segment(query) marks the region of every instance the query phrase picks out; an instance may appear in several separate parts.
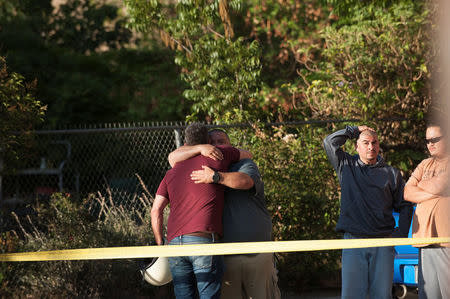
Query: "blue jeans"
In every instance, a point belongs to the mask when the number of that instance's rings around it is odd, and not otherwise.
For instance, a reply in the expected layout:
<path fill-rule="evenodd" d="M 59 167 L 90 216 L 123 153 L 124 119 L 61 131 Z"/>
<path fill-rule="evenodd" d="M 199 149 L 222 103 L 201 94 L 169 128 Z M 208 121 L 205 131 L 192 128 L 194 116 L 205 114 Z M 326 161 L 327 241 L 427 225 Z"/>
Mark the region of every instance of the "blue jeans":
<path fill-rule="evenodd" d="M 377 299 L 379 298 L 392 299 L 392 290 L 394 254 L 394 248 L 390 246 L 388 247 L 358 248 L 356 249 L 343 249 L 342 254 L 342 282 L 341 299 L 349 298 L 366 299 L 368 294 L 370 299 Z M 359 239 L 354 236 L 349 233 L 344 233 L 344 239 Z"/>
<path fill-rule="evenodd" d="M 175 295 L 177 299 L 192 298 L 220 298 L 222 278 L 224 271 L 224 265 L 223 256 L 193 256 L 169 257 L 169 264 L 172 275 Z M 218 241 L 212 239 L 194 236 L 183 235 L 175 238 L 170 241 L 169 245 L 198 244 L 216 243 Z"/>

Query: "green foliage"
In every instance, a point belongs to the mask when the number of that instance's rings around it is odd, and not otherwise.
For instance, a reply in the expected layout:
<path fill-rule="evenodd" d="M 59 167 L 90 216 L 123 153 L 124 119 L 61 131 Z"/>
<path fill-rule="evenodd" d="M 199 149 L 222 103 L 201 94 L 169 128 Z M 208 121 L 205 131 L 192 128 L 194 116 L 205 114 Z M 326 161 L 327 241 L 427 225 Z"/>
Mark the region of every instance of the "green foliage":
<path fill-rule="evenodd" d="M 70 124 L 128 121 L 183 119 L 189 107 L 182 97 L 183 84 L 178 75 L 179 70 L 174 63 L 172 55 L 154 44 L 152 49 L 133 49 L 132 46 L 139 46 L 139 41 L 124 25 L 125 19 L 118 7 L 98 1 L 74 0 L 65 2 L 54 11 L 50 0 L 22 1 L 4 13 L 10 17 L 0 18 L 0 47 L 2 55 L 7 56 L 10 68 L 22 74 L 29 80 L 36 78 L 36 96 L 48 107 L 46 123 L 55 126 L 62 126 Z"/>
<path fill-rule="evenodd" d="M 238 112 L 225 117 L 225 121 L 245 121 L 249 115 L 244 112 L 255 107 L 256 99 L 261 83 L 259 78 L 261 66 L 259 58 L 260 54 L 259 46 L 256 41 L 249 43 L 243 38 L 234 38 L 234 31 L 231 24 L 229 11 L 240 9 L 240 1 L 180 1 L 176 4 L 167 4 L 160 1 L 150 1 L 146 2 L 131 0 L 125 1 L 131 15 L 130 26 L 141 31 L 149 31 L 154 30 L 160 34 L 162 41 L 176 52 L 175 62 L 182 68 L 182 77 L 189 86 L 183 95 L 193 102 L 193 113 L 192 118 L 205 114 L 215 119 L 223 120 L 226 112 L 233 108 Z"/>
<path fill-rule="evenodd" d="M 274 0 L 262 1 L 253 0 L 245 2 L 246 15 L 243 13 L 243 23 L 240 27 L 244 34 L 259 41 L 263 50 L 263 70 L 262 75 L 265 83 L 274 89 L 286 80 L 292 80 L 297 76 L 296 71 L 300 64 L 305 59 L 299 49 L 306 47 L 315 42 L 318 37 L 320 30 L 334 21 L 335 15 L 330 11 L 331 7 L 319 1 L 315 0 L 300 1 L 294 0 L 282 1 Z M 237 18 L 235 22 L 240 22 Z"/>
<path fill-rule="evenodd" d="M 304 101 L 314 117 L 338 118 L 347 115 L 367 120 L 384 117 L 407 117 L 422 118 L 430 102 L 429 85 L 430 71 L 430 59 L 429 54 L 431 41 L 426 29 L 429 11 L 425 9 L 418 15 L 418 4 L 400 2 L 386 9 L 375 6 L 365 7 L 365 11 L 371 11 L 371 19 L 359 19 L 359 14 L 354 17 L 352 24 L 335 27 L 327 27 L 321 34 L 326 43 L 320 58 L 315 65 L 301 70 L 301 75 L 305 80 L 305 86 L 300 88 L 298 92 L 304 96 Z"/>
<path fill-rule="evenodd" d="M 415 11 L 418 15 L 422 12 L 421 7 L 426 1 L 398 0 L 369 0 L 365 1 L 351 0 L 326 0 L 326 2 L 332 5 L 334 11 L 339 17 L 337 21 L 337 25 L 346 25 L 361 21 L 368 20 L 383 16 L 382 12 L 390 9 L 394 7 L 400 8 L 411 5 L 415 6 Z"/>
<path fill-rule="evenodd" d="M 258 77 L 260 72 L 259 51 L 258 43 L 254 42 L 250 45 L 246 45 L 241 37 L 234 42 L 223 39 L 215 39 L 210 36 L 206 36 L 199 39 L 199 42 L 194 45 L 194 50 L 189 58 L 179 53 L 176 61 L 179 65 L 193 71 L 183 73 L 182 78 L 190 84 L 190 89 L 184 90 L 184 96 L 193 102 L 192 110 L 196 115 L 204 112 L 218 119 L 223 119 L 226 121 L 240 121 L 245 120 L 245 111 L 250 111 L 257 108 L 255 99 L 258 95 Z M 232 109 L 237 108 L 232 116 L 225 115 L 225 112 L 234 110 Z M 217 50 L 212 52 L 211 49 Z"/>
<path fill-rule="evenodd" d="M 27 153 L 28 148 L 31 144 L 33 137 L 31 132 L 35 126 L 42 122 L 46 107 L 41 104 L 33 95 L 35 83 L 26 84 L 23 76 L 17 73 L 8 73 L 6 61 L 3 57 L 0 57 L 0 156 L 9 169 L 13 168 L 19 159 L 19 157 L 23 158 Z"/>
<path fill-rule="evenodd" d="M 156 47 L 149 50 L 123 50 L 119 52 L 110 52 L 103 54 L 105 58 L 114 63 L 114 73 L 121 75 L 115 85 L 115 89 L 127 103 L 126 111 L 120 111 L 120 118 L 128 120 L 142 121 L 149 120 L 156 121 L 179 120 L 183 120 L 189 112 L 189 105 L 182 95 L 185 84 L 179 76 L 179 68 L 175 65 L 173 56 L 165 50 Z"/>
<path fill-rule="evenodd" d="M 50 31 L 46 34 L 45 38 L 49 43 L 81 53 L 87 53 L 96 51 L 101 47 L 109 49 L 116 49 L 120 48 L 131 39 L 131 32 L 125 28 L 125 19 L 118 16 L 118 7 L 105 3 L 101 4 L 87 0 L 70 0 L 59 6 L 58 10 L 51 18 L 49 24 Z"/>
<path fill-rule="evenodd" d="M 0 2 L 0 19 L 4 19 L 9 21 L 13 18 L 23 17 L 22 13 L 21 12 L 18 7 L 18 3 L 14 0 L 4 0 Z"/>

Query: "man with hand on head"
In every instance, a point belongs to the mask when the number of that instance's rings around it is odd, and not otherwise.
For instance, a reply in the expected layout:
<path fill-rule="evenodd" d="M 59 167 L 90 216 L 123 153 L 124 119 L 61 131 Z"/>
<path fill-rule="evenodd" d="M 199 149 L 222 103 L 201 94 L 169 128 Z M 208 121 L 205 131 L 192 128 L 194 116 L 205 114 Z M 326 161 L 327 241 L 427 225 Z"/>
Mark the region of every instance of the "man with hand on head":
<path fill-rule="evenodd" d="M 349 126 L 328 136 L 324 140 L 324 147 L 329 160 L 336 172 L 341 186 L 340 216 L 336 227 L 337 231 L 344 233 L 344 239 L 403 237 L 407 237 L 413 210 L 412 204 L 403 200 L 404 182 L 400 172 L 395 168 L 386 164 L 379 154 L 379 143 L 377 133 L 372 128 L 365 126 Z M 370 299 L 390 299 L 392 289 L 394 254 L 394 247 L 383 247 L 352 249 L 343 249 L 342 254 L 342 286 L 341 295 L 343 299 L 349 298 L 364 299 L 369 295 Z M 356 149 L 358 155 L 353 156 L 344 151 L 342 147 L 348 139 L 356 139 Z M 393 210 L 398 211 L 400 215 L 398 228 L 394 230 L 395 221 L 392 215 Z"/>
<path fill-rule="evenodd" d="M 446 127 L 437 122 L 431 122 L 427 125 L 426 134 L 426 143 L 431 157 L 422 161 L 414 171 L 405 186 L 404 196 L 406 200 L 417 204 L 413 221 L 412 238 L 450 237 L 450 169 L 449 152 L 447 148 L 447 138 L 445 133 Z M 450 298 L 450 243 L 428 245 L 414 245 L 420 247 L 419 260 L 418 286 L 420 299 L 433 299 Z"/>
<path fill-rule="evenodd" d="M 222 219 L 224 199 L 224 186 L 217 184 L 195 184 L 190 178 L 192 171 L 199 169 L 203 164 L 217 171 L 226 171 L 231 163 L 252 156 L 249 152 L 236 149 L 230 146 L 220 146 L 214 152 L 222 157 L 222 160 L 215 160 L 201 155 L 179 162 L 167 172 L 157 191 L 151 212 L 151 221 L 156 243 L 159 245 L 163 245 L 163 210 L 170 202 L 170 212 L 167 227 L 167 238 L 170 245 L 199 244 L 216 243 L 222 237 Z M 169 265 L 173 280 L 175 294 L 177 298 L 220 298 L 220 294 L 223 272 L 223 256 L 211 255 L 209 256 L 195 256 L 169 257 Z M 198 144 L 208 143 L 208 134 L 206 126 L 199 123 L 195 123 L 188 126 L 185 131 L 186 146 L 194 146 Z"/>
<path fill-rule="evenodd" d="M 225 203 L 223 217 L 223 229 L 224 234 L 222 242 L 246 242 L 271 241 L 272 224 L 271 219 L 266 207 L 264 193 L 264 188 L 258 168 L 251 159 L 244 159 L 231 165 L 227 172 L 221 171 L 217 172 L 205 165 L 200 169 L 192 172 L 191 177 L 196 184 L 218 184 L 228 187 L 225 192 Z M 225 271 L 222 288 L 222 298 L 226 299 L 243 298 L 281 298 L 280 291 L 277 284 L 277 275 L 274 263 L 274 255 L 270 253 L 259 253 L 257 254 L 233 255 L 225 255 Z M 169 160 L 171 164 L 199 154 L 209 156 L 215 159 L 221 159 L 221 155 L 216 152 L 214 146 L 231 145 L 228 135 L 220 129 L 215 129 L 209 132 L 210 145 L 199 145 L 195 147 L 183 147 L 171 153 Z"/>

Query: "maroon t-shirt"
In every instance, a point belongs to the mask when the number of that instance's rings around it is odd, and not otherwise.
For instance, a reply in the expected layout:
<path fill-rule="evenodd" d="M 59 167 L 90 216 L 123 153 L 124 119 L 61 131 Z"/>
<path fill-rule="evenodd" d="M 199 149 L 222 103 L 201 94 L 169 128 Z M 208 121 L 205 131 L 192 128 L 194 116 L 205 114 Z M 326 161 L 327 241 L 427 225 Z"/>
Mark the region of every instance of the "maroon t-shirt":
<path fill-rule="evenodd" d="M 239 151 L 233 147 L 227 146 L 217 146 L 223 153 L 224 159 L 220 161 L 215 161 L 201 155 L 196 156 L 181 162 L 177 162 L 175 166 L 167 172 L 156 193 L 168 199 L 170 204 L 170 211 L 167 228 L 167 238 L 169 241 L 178 236 L 189 233 L 200 231 L 208 231 L 217 233 L 222 236 L 222 217 L 224 202 L 224 194 L 225 186 L 218 184 L 196 184 L 191 180 L 190 175 L 194 170 L 201 170 L 203 164 L 215 170 L 223 172 L 228 170 L 230 164 L 238 161 L 240 156 Z"/>

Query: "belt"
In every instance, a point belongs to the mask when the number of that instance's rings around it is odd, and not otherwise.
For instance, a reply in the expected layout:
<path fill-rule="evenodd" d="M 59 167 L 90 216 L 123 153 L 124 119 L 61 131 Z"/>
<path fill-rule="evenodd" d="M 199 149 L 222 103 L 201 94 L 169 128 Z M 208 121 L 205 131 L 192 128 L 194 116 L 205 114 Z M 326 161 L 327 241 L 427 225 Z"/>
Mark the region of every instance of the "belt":
<path fill-rule="evenodd" d="M 220 236 L 216 233 L 210 232 L 212 233 L 204 232 L 194 232 L 190 233 L 184 234 L 190 236 L 194 236 L 206 238 L 210 239 L 219 240 L 220 238 Z"/>

